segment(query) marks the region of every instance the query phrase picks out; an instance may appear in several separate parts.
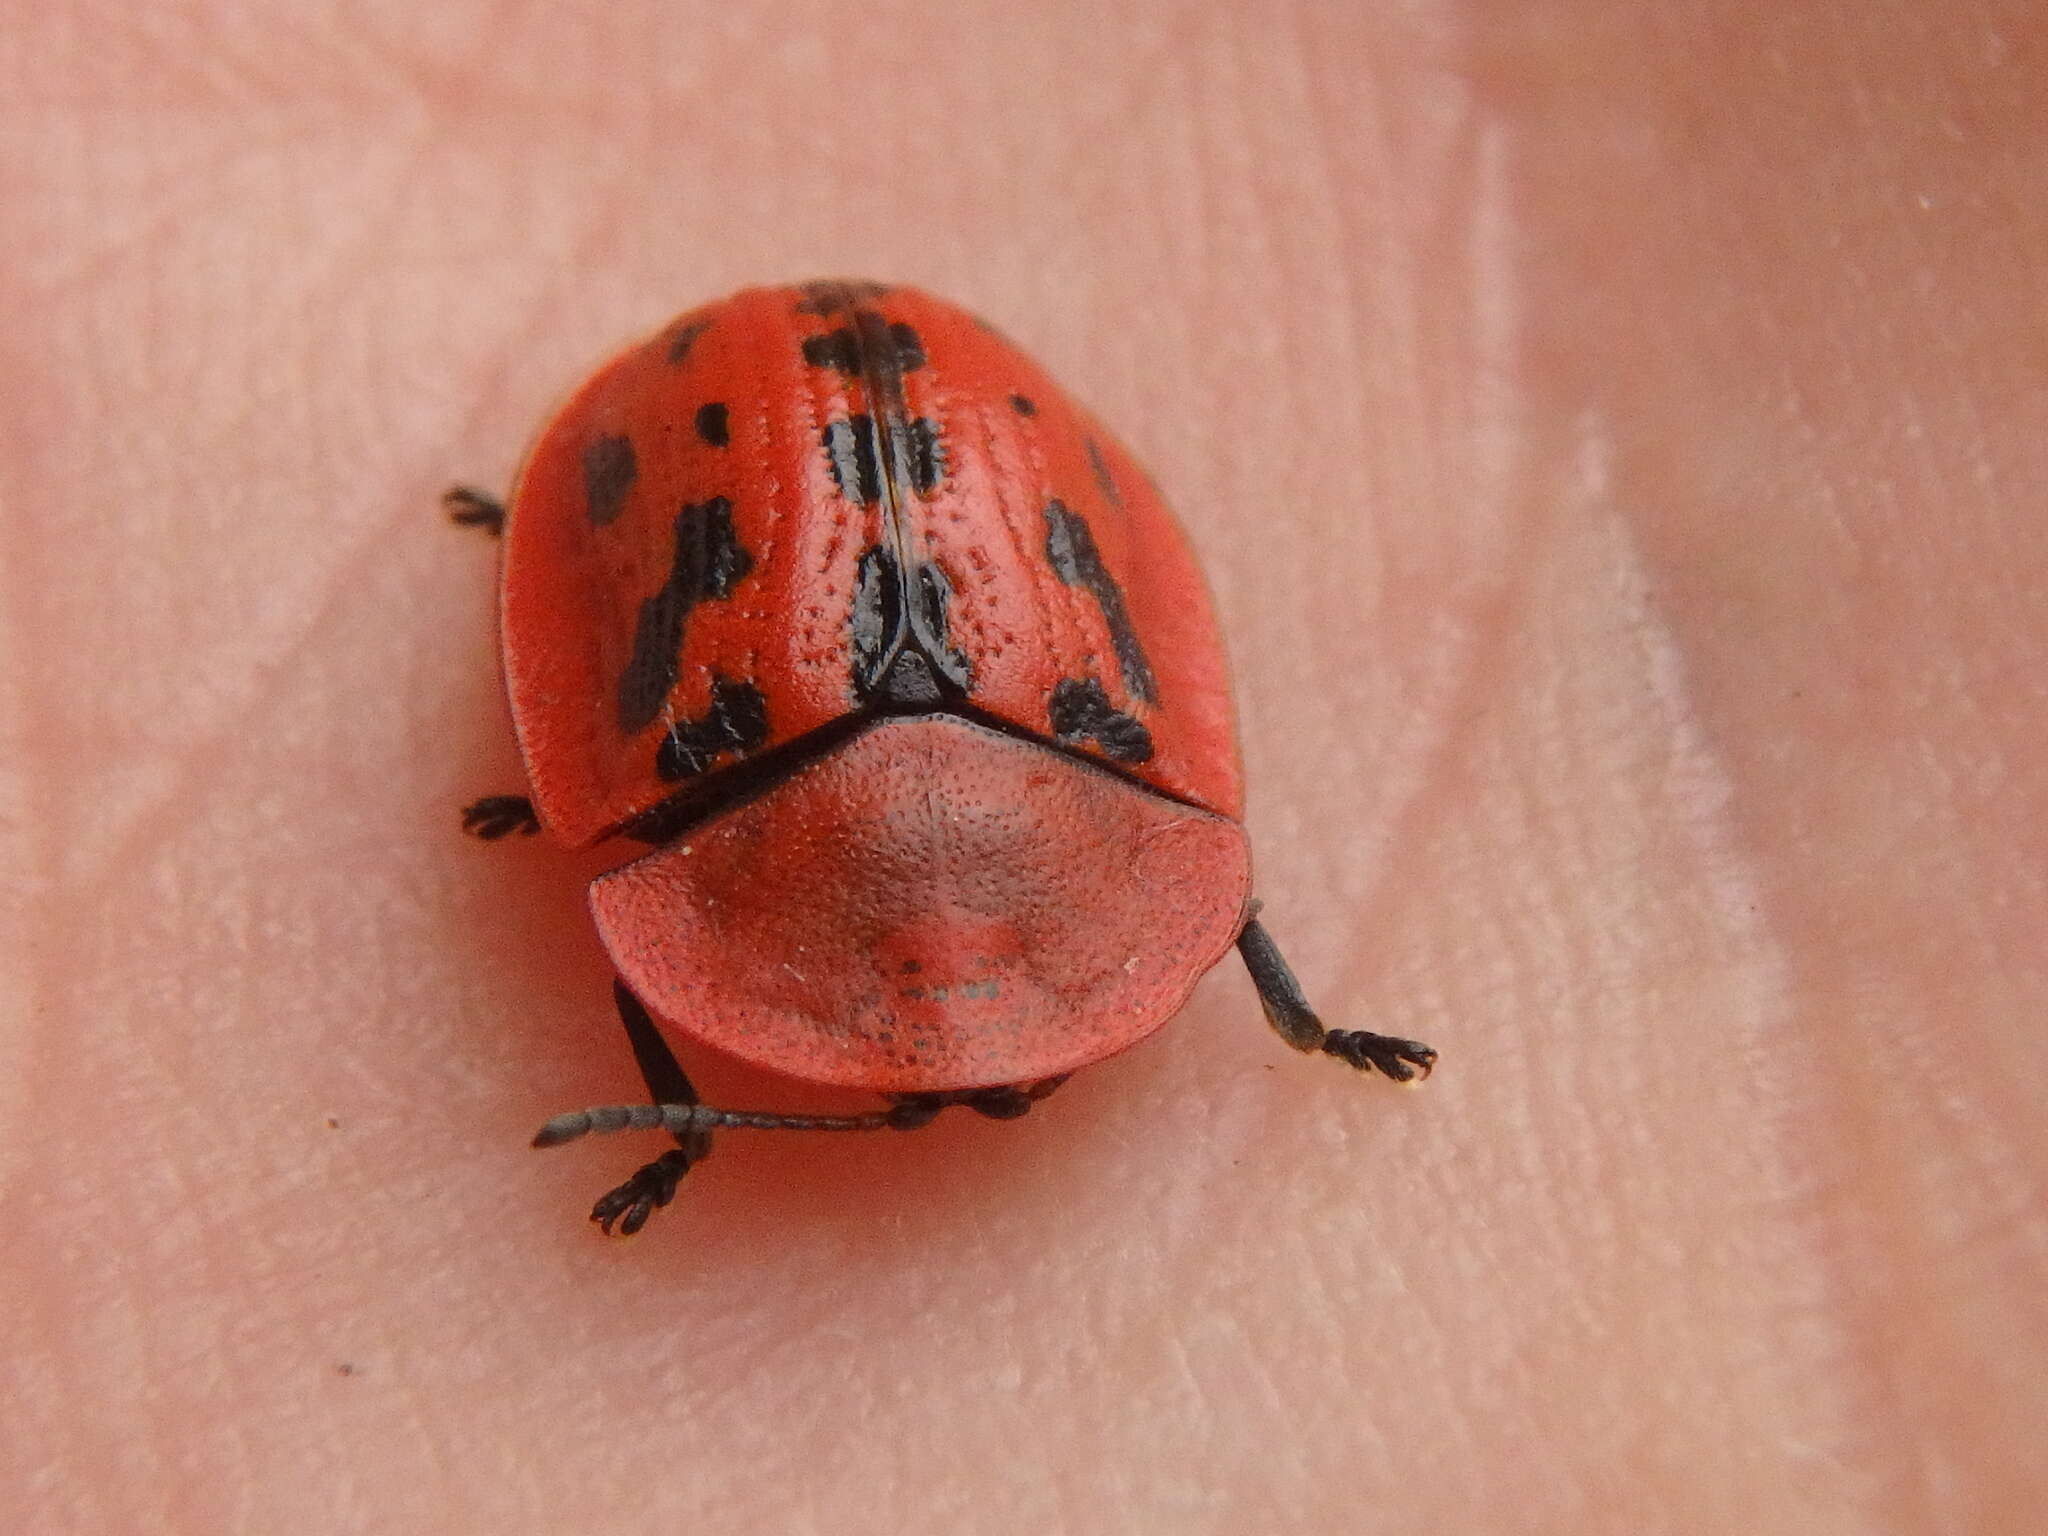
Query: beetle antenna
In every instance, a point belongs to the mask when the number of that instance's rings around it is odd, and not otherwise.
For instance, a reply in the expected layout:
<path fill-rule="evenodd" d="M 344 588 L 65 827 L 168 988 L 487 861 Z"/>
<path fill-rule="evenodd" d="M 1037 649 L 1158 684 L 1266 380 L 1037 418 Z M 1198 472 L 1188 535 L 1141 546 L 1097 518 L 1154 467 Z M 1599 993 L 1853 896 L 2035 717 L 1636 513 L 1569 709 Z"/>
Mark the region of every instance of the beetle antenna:
<path fill-rule="evenodd" d="M 765 1112 L 724 1110 L 702 1105 L 673 1104 L 594 1107 L 553 1117 L 538 1131 L 531 1144 L 537 1148 L 555 1147 L 591 1134 L 660 1129 L 679 1137 L 728 1129 L 855 1131 L 909 1128 L 930 1118 L 898 1113 L 909 1106 L 848 1116 L 800 1116 Z"/>

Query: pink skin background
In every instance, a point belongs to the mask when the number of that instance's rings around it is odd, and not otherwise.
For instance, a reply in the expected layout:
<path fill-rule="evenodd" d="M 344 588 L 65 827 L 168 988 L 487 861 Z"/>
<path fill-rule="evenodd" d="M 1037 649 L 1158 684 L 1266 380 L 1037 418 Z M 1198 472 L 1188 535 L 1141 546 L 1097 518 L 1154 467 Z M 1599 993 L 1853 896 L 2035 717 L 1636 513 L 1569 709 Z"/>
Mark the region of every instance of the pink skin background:
<path fill-rule="evenodd" d="M 86 1 L 16 8 L 0 38 L 4 946 L 0 1033 L 0 1528 L 37 1532 L 1742 1533 L 2020 1532 L 2042 1518 L 2048 853 L 2048 58 L 2037 4 L 1602 4 L 482 4 Z M 605 858 L 464 840 L 458 808 L 521 783 L 493 661 L 493 551 L 434 505 L 450 479 L 502 485 L 549 404 L 619 342 L 737 285 L 834 273 L 915 282 L 986 313 L 1113 422 L 1174 499 L 1207 565 L 1235 656 L 1266 915 L 1330 1020 L 1433 1041 L 1437 1078 L 1408 1093 L 1283 1049 L 1232 960 L 1167 1031 L 1010 1126 L 954 1115 L 914 1138 L 729 1137 L 640 1240 L 606 1244 L 582 1214 L 657 1138 L 525 1149 L 547 1114 L 637 1094 L 581 893 Z M 700 1057 L 706 1094 L 746 1104 L 826 1101 Z"/>

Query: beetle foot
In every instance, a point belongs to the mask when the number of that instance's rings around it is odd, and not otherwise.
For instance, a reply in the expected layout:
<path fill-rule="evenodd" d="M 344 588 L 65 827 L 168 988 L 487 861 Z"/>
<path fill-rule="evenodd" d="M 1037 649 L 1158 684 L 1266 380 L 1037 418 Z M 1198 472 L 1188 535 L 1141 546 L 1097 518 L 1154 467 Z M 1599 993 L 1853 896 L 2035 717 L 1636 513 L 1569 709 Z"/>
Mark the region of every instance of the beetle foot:
<path fill-rule="evenodd" d="M 978 1091 L 963 1101 L 966 1106 L 982 1116 L 998 1120 L 1009 1120 L 1019 1118 L 1028 1113 L 1033 1102 L 1023 1089 L 1013 1086 L 1005 1086 Z"/>
<path fill-rule="evenodd" d="M 601 1197 L 593 1206 L 590 1217 L 608 1235 L 631 1236 L 640 1231 L 655 1210 L 666 1206 L 673 1200 L 680 1182 L 697 1158 L 689 1152 L 679 1149 L 669 1152 L 644 1166 L 626 1181 Z"/>
<path fill-rule="evenodd" d="M 916 1129 L 928 1124 L 944 1108 L 956 1106 L 966 1107 L 988 1118 L 1006 1120 L 1022 1117 L 1040 1100 L 1046 1097 L 1067 1081 L 1070 1074 L 1062 1074 L 1028 1085 L 1005 1085 L 986 1088 L 895 1095 L 888 1122 L 894 1129 Z"/>
<path fill-rule="evenodd" d="M 1326 1053 L 1360 1070 L 1377 1070 L 1398 1083 L 1429 1077 L 1437 1060 L 1437 1050 L 1423 1043 L 1359 1030 L 1329 1031 L 1319 1047 Z"/>
<path fill-rule="evenodd" d="M 529 799 L 522 796 L 495 795 L 481 798 L 463 810 L 462 821 L 464 830 L 486 841 L 495 841 L 514 833 L 530 835 L 538 832 L 540 824 L 534 807 Z"/>
<path fill-rule="evenodd" d="M 947 1095 L 936 1093 L 892 1095 L 894 1102 L 886 1112 L 886 1124 L 890 1129 L 907 1131 L 921 1129 L 930 1124 L 944 1107 L 953 1101 Z"/>
<path fill-rule="evenodd" d="M 481 527 L 494 536 L 502 533 L 506 515 L 503 504 L 487 494 L 467 486 L 454 486 L 442 495 L 442 506 L 457 525 Z"/>

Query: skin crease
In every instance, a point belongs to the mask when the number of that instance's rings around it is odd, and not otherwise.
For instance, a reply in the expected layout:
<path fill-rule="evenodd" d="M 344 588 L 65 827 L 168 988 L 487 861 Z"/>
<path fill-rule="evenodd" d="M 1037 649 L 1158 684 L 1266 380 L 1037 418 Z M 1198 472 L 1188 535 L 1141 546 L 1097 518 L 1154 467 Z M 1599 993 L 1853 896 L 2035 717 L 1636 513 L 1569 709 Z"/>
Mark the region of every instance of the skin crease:
<path fill-rule="evenodd" d="M 2031 5 L 1730 7 L 1690 22 L 1591 1 L 1534 6 L 1035 7 L 272 4 L 29 7 L 0 40 L 9 259 L 1 273 L 6 963 L 0 1034 L 0 1526 L 23 1531 L 2015 1532 L 2039 1517 L 2044 1268 L 2048 573 L 2043 51 Z M 637 1092 L 580 893 L 605 858 L 464 841 L 457 808 L 519 780 L 492 662 L 492 550 L 438 519 L 447 480 L 502 484 L 549 404 L 627 337 L 746 282 L 841 273 L 913 282 L 987 313 L 1128 438 L 1189 525 L 1233 643 L 1265 915 L 1328 1018 L 1434 1042 L 1436 1079 L 1407 1093 L 1280 1047 L 1229 961 L 1168 1031 L 1009 1126 L 952 1115 L 912 1138 L 729 1137 L 640 1240 L 607 1245 L 581 1221 L 591 1198 L 661 1144 L 649 1136 L 526 1151 L 547 1114 Z M 749 1106 L 836 1103 L 695 1056 L 707 1098 Z"/>

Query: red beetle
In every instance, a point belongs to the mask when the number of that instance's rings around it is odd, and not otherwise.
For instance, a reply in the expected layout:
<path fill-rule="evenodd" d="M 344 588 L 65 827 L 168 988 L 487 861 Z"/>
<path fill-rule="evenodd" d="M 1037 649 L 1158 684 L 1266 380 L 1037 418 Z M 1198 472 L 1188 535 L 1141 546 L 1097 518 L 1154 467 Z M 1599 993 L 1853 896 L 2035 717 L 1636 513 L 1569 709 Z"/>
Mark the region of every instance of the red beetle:
<path fill-rule="evenodd" d="M 913 1129 L 955 1104 L 1003 1119 L 1161 1026 L 1233 943 L 1242 952 L 1270 1022 L 1288 1044 L 1405 1080 L 1434 1065 L 1430 1047 L 1366 1032 L 1325 1030 L 1255 914 L 1225 660 L 1206 591 L 1183 535 L 1149 480 L 1110 435 L 1005 338 L 963 311 L 911 289 L 825 282 L 748 291 L 688 315 L 604 365 L 557 413 L 532 448 L 507 509 L 468 489 L 447 498 L 457 521 L 503 530 L 502 661 L 532 797 L 490 796 L 465 810 L 465 826 L 487 839 L 543 827 L 575 847 L 622 835 L 652 849 L 593 883 L 590 907 L 617 974 L 616 999 L 653 1104 L 563 1114 L 541 1130 L 536 1146 L 626 1128 L 665 1128 L 680 1144 L 596 1202 L 604 1230 L 637 1231 L 721 1129 Z M 842 1117 L 728 1111 L 702 1106 L 649 1013 L 701 1042 L 783 1075 L 885 1094 L 891 1107 Z"/>

